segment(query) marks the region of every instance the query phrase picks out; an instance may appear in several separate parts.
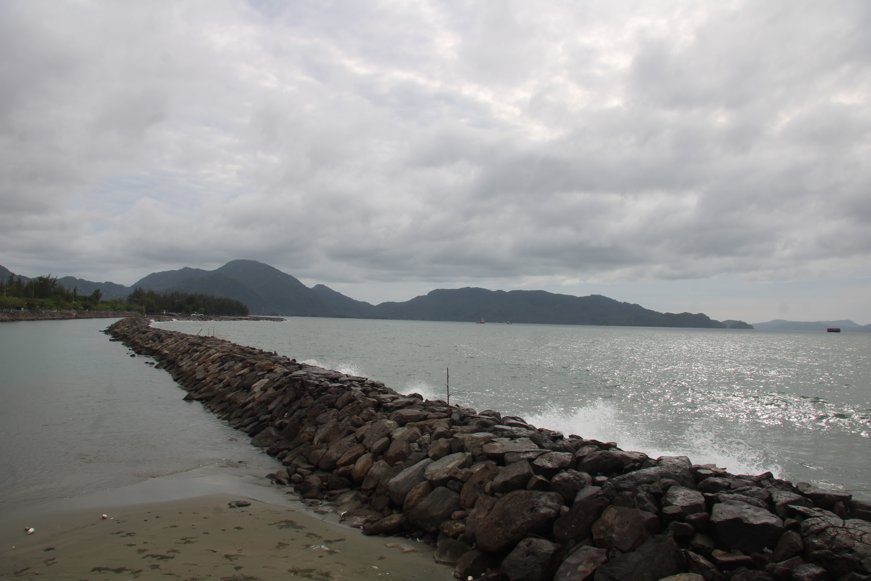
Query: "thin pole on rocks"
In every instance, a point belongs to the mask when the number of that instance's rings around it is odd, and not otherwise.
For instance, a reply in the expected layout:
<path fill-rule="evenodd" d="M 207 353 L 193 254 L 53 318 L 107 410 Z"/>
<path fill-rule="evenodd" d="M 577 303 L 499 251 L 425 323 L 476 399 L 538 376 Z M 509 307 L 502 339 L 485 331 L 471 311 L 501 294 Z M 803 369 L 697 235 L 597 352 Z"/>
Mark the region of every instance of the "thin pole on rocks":
<path fill-rule="evenodd" d="M 449 368 L 446 368 L 446 385 L 447 403 L 450 407 L 450 387 L 449 372 Z"/>

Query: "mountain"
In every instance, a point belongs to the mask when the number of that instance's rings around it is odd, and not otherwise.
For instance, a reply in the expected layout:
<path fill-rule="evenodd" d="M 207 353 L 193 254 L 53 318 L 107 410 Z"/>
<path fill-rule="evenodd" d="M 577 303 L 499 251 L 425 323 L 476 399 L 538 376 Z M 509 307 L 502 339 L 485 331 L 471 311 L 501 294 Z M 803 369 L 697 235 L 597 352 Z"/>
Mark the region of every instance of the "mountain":
<path fill-rule="evenodd" d="M 321 284 L 309 288 L 296 278 L 273 267 L 253 260 L 234 260 L 213 271 L 189 267 L 149 274 L 130 287 L 107 282 L 97 283 L 67 276 L 58 280 L 65 288 L 77 288 L 80 294 L 89 294 L 98 288 L 106 299 L 126 296 L 136 288 L 161 292 L 176 291 L 226 297 L 245 303 L 252 314 L 448 321 L 480 321 L 526 323 L 709 328 L 753 328 L 741 321 L 716 321 L 701 313 L 661 313 L 599 295 L 581 297 L 540 291 L 496 291 L 480 288 L 439 289 L 404 302 L 387 302 L 375 305 L 353 299 Z"/>
<path fill-rule="evenodd" d="M 15 276 L 14 273 L 9 270 L 1 265 L 0 266 L 0 281 L 4 282 L 4 283 L 8 281 L 10 277 L 11 276 Z"/>
<path fill-rule="evenodd" d="M 758 330 L 765 331 L 793 331 L 816 332 L 824 331 L 828 328 L 835 327 L 839 328 L 843 331 L 871 331 L 871 325 L 862 326 L 850 320 L 820 321 L 807 322 L 805 321 L 789 321 L 781 319 L 767 321 L 769 322 L 756 323 L 752 326 Z"/>
<path fill-rule="evenodd" d="M 661 313 L 647 309 L 635 304 L 621 302 L 599 295 L 580 297 L 551 293 L 544 291 L 495 291 L 479 288 L 465 288 L 452 290 L 437 290 L 401 303 L 383 303 L 373 308 L 377 318 L 398 319 L 460 321 L 480 321 L 556 324 L 565 324 L 721 328 L 725 326 L 701 314 L 679 313 Z"/>
<path fill-rule="evenodd" d="M 134 288 L 159 291 L 176 291 L 208 294 L 236 299 L 247 305 L 252 314 L 273 314 L 307 316 L 365 317 L 372 305 L 351 299 L 322 285 L 311 289 L 294 277 L 270 266 L 253 260 L 234 260 L 213 271 L 189 268 L 150 274 L 134 284 Z"/>
<path fill-rule="evenodd" d="M 69 290 L 75 289 L 79 296 L 91 295 L 96 290 L 100 290 L 102 299 L 107 300 L 122 299 L 128 296 L 132 290 L 131 288 L 118 284 L 110 282 L 95 282 L 70 276 L 66 276 L 58 279 L 58 284 Z"/>

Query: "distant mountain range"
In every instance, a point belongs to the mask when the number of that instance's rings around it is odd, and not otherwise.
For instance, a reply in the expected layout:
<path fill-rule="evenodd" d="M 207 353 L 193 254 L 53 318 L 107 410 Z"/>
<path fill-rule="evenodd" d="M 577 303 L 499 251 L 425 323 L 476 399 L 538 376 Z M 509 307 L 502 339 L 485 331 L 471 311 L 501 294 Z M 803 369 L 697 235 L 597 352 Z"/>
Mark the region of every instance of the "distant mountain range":
<path fill-rule="evenodd" d="M 387 302 L 376 305 L 356 300 L 320 284 L 310 288 L 294 277 L 270 266 L 253 260 L 234 260 L 215 270 L 187 268 L 150 274 L 129 287 L 109 282 L 98 283 L 72 277 L 61 278 L 58 282 L 66 288 L 77 288 L 80 294 L 89 294 L 98 289 L 106 299 L 123 298 L 136 288 L 161 292 L 172 291 L 207 294 L 235 299 L 246 304 L 252 314 L 274 315 L 453 321 L 672 327 L 719 328 L 753 328 L 742 321 L 716 321 L 703 314 L 679 313 L 662 313 L 599 295 L 580 297 L 540 291 L 494 291 L 481 288 L 440 289 L 404 302 Z M 0 266 L 0 275 L 8 279 L 9 271 Z"/>

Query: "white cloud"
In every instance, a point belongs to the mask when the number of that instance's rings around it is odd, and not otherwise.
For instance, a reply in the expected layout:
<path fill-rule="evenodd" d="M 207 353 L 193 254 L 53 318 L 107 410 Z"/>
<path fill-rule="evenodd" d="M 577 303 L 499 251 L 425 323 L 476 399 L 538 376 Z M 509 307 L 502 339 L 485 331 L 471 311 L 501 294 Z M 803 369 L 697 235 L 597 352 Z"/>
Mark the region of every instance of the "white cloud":
<path fill-rule="evenodd" d="M 583 294 L 610 287 L 624 299 L 667 311 L 682 299 L 720 317 L 728 296 L 691 297 L 700 280 L 736 280 L 735 295 L 770 284 L 793 290 L 796 281 L 843 280 L 842 296 L 856 296 L 857 281 L 870 276 L 871 251 L 868 154 L 871 149 L 871 73 L 870 8 L 859 0 L 826 5 L 810 2 L 556 2 L 543 6 L 520 2 L 337 2 L 328 4 L 221 0 L 206 2 L 36 2 L 0 4 L 0 164 L 0 264 L 26 274 L 71 273 L 128 283 L 148 272 L 187 265 L 209 268 L 236 257 L 258 258 L 312 282 L 323 282 L 375 302 L 439 286 L 470 284 L 499 288 L 545 288 Z M 818 305 L 821 311 L 840 309 L 844 301 Z M 871 320 L 865 308 L 846 315 Z M 735 308 L 756 314 L 748 299 Z"/>

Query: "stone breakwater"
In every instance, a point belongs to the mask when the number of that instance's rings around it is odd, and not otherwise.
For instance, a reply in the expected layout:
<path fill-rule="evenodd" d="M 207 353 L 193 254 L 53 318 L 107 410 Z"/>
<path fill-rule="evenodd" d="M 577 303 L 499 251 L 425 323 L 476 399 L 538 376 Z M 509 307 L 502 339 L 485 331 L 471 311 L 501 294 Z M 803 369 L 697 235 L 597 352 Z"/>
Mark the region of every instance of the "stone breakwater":
<path fill-rule="evenodd" d="M 368 534 L 409 535 L 436 544 L 436 560 L 452 566 L 456 577 L 501 580 L 709 580 L 871 581 L 871 506 L 848 495 L 776 479 L 769 473 L 754 476 L 734 475 L 712 465 L 694 465 L 685 457 L 653 458 L 606 443 L 534 427 L 520 418 L 399 394 L 378 382 L 299 363 L 295 360 L 216 339 L 151 328 L 145 319 L 133 318 L 116 322 L 107 332 L 136 352 L 153 357 L 187 391 L 186 400 L 197 400 L 283 463 L 284 469 L 268 476 L 277 484 L 293 486 L 304 499 L 327 499 L 346 522 Z"/>

